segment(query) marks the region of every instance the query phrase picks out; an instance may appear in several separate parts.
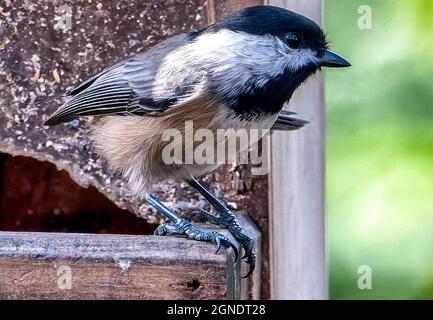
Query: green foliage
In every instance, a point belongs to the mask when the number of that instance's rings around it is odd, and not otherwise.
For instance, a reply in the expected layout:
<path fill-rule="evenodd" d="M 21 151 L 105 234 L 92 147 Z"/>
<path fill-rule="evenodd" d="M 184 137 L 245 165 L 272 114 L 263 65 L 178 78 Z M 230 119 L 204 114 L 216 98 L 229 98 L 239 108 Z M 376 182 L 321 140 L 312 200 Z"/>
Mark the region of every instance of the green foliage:
<path fill-rule="evenodd" d="M 331 48 L 348 59 L 354 65 L 351 69 L 325 70 L 325 87 L 327 126 L 327 221 L 329 254 L 330 296 L 335 299 L 396 299 L 433 298 L 433 83 L 430 78 L 433 68 L 433 0 L 325 0 L 325 29 L 331 41 Z M 357 270 L 360 265 L 370 265 L 373 272 L 373 290 L 359 290 L 357 286 Z M 372 30 L 359 30 L 357 23 L 359 16 L 357 10 L 360 5 L 369 5 L 372 9 Z"/>

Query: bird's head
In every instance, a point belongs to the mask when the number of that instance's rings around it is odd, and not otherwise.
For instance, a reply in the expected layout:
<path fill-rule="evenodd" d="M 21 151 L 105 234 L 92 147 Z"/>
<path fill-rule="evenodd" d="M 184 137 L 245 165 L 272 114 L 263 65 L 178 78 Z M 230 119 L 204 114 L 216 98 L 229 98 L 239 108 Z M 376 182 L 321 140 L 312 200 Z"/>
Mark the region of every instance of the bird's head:
<path fill-rule="evenodd" d="M 199 65 L 206 66 L 207 73 L 212 79 L 217 91 L 229 100 L 233 99 L 234 107 L 240 112 L 245 109 L 264 108 L 270 112 L 278 112 L 284 103 L 289 100 L 296 88 L 312 74 L 323 67 L 347 67 L 351 65 L 343 58 L 329 50 L 322 29 L 313 21 L 299 14 L 281 8 L 270 6 L 257 6 L 247 8 L 239 11 L 197 33 L 194 39 L 196 56 Z"/>

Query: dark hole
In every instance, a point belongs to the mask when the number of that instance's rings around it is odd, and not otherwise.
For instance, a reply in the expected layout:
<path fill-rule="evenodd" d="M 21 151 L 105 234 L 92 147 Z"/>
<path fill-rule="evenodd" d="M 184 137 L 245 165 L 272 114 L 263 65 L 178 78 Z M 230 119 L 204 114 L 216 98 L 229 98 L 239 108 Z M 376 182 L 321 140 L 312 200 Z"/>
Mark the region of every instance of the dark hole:
<path fill-rule="evenodd" d="M 187 287 L 191 289 L 191 291 L 196 291 L 199 287 L 201 284 L 201 282 L 197 279 L 193 278 L 195 279 L 193 279 L 187 283 Z"/>
<path fill-rule="evenodd" d="M 65 171 L 60 171 L 51 163 L 38 161 L 32 158 L 19 156 L 15 157 L 0 153 L 0 230 L 9 231 L 75 232 L 127 234 L 151 234 L 156 226 L 147 223 L 130 212 L 119 208 L 93 187 L 87 189 L 81 187 L 74 182 Z"/>

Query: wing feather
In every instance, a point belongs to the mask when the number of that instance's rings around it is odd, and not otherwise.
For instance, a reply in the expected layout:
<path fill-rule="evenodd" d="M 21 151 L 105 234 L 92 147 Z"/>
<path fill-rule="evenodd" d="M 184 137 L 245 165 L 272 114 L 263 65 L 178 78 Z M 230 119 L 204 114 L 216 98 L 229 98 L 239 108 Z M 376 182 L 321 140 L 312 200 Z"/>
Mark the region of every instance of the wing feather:
<path fill-rule="evenodd" d="M 164 88 L 155 88 L 154 83 L 156 72 L 162 60 L 166 54 L 187 42 L 189 35 L 185 34 L 168 39 L 147 51 L 124 60 L 82 82 L 79 86 L 68 91 L 67 94 L 73 97 L 50 116 L 44 125 L 55 125 L 83 115 L 108 115 L 112 114 L 119 115 L 143 115 L 161 112 L 174 105 L 180 99 L 184 99 L 194 93 L 185 88 L 177 88 L 170 92 L 177 92 L 181 94 L 161 95 L 156 101 L 155 93 L 164 92 Z"/>

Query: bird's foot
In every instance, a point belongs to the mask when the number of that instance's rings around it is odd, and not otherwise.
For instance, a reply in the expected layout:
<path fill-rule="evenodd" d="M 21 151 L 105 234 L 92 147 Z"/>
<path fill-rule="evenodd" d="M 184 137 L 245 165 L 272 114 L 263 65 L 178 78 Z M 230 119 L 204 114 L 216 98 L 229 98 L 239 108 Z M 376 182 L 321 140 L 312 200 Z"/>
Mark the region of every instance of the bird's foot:
<path fill-rule="evenodd" d="M 222 234 L 218 232 L 212 231 L 204 231 L 194 227 L 191 223 L 184 219 L 181 219 L 178 223 L 174 224 L 162 224 L 155 230 L 154 234 L 162 236 L 167 235 L 185 235 L 189 238 L 194 240 L 211 242 L 215 244 L 217 247 L 216 253 L 218 253 L 221 247 L 232 248 L 235 256 L 235 262 L 238 258 L 238 251 L 235 245 L 231 242 L 229 238 Z"/>
<path fill-rule="evenodd" d="M 198 210 L 193 212 L 192 215 L 199 221 L 206 221 L 218 225 L 226 227 L 234 237 L 241 245 L 245 252 L 242 259 L 246 259 L 246 261 L 250 266 L 249 272 L 243 277 L 246 278 L 251 274 L 255 268 L 256 259 L 256 255 L 253 249 L 253 240 L 244 230 L 240 225 L 238 221 L 234 215 L 229 209 L 220 212 L 220 216 L 216 216 L 204 210 Z"/>

